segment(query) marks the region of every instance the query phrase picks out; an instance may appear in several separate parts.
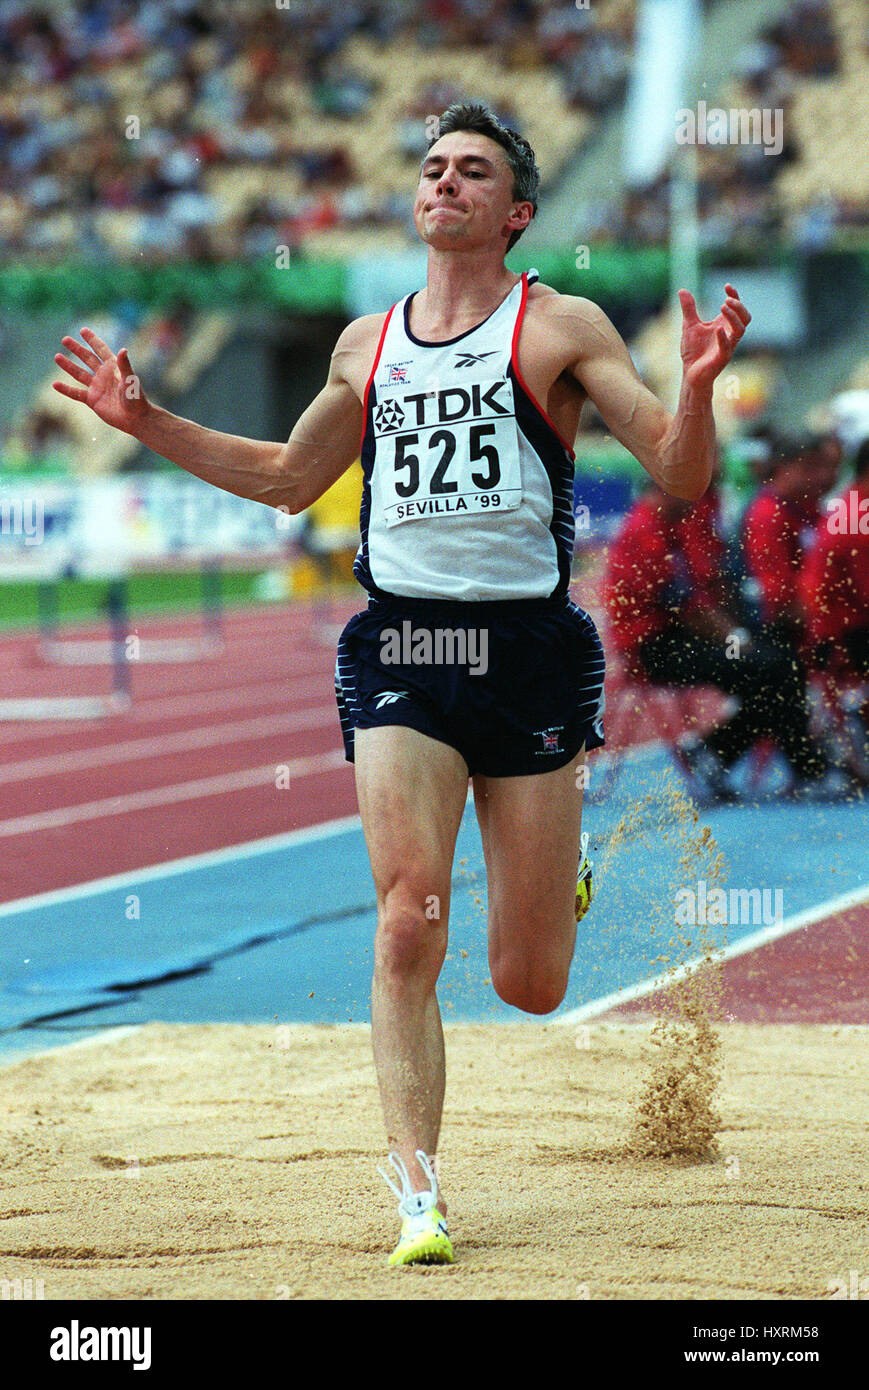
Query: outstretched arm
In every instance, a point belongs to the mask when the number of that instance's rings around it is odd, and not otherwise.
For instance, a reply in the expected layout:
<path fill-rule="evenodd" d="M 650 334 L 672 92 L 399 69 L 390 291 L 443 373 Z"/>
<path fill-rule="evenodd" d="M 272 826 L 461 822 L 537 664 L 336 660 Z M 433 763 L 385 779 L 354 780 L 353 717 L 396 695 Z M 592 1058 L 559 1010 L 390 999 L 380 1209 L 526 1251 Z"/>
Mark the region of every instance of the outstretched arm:
<path fill-rule="evenodd" d="M 693 297 L 686 289 L 678 292 L 683 315 L 681 349 L 683 375 L 678 408 L 673 416 L 640 380 L 623 340 L 602 310 L 589 301 L 580 301 L 583 348 L 571 370 L 597 408 L 612 434 L 634 455 L 667 494 L 693 501 L 702 496 L 709 484 L 715 461 L 715 430 L 712 409 L 712 392 L 715 378 L 727 364 L 751 317 L 732 285 L 727 284 L 727 298 L 718 316 L 708 323 L 699 319 Z"/>
<path fill-rule="evenodd" d="M 61 341 L 74 358 L 57 353 L 54 361 L 80 385 L 76 388 L 65 381 L 53 383 L 57 392 L 89 406 L 102 421 L 138 439 L 142 444 L 201 479 L 236 495 L 296 513 L 310 505 L 350 466 L 358 454 L 362 420 L 362 404 L 344 376 L 341 364 L 347 355 L 346 338 L 356 326 L 351 324 L 337 343 L 327 383 L 297 423 L 287 443 L 259 441 L 211 430 L 153 405 L 145 396 L 125 348 L 114 354 L 90 328 L 80 330 L 87 347 L 68 336 Z"/>

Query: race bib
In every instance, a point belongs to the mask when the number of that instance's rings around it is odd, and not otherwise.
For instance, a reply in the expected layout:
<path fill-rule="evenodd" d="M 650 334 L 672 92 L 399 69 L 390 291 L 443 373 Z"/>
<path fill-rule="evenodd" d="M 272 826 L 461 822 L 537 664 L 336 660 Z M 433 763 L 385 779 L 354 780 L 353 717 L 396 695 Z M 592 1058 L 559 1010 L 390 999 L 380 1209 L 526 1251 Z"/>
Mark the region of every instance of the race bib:
<path fill-rule="evenodd" d="M 385 523 L 389 528 L 410 520 L 511 510 L 521 505 L 521 487 L 519 441 L 511 380 L 502 379 L 426 392 L 413 392 L 385 397 L 374 407 L 373 420 L 376 443 L 375 467 Z"/>

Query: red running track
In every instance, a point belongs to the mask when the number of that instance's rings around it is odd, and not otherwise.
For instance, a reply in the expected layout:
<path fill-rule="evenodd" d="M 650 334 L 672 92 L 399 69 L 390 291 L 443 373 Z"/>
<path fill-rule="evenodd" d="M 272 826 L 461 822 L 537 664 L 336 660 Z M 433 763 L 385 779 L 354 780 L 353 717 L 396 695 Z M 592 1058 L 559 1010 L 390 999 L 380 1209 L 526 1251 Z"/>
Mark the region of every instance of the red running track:
<path fill-rule="evenodd" d="M 752 1022 L 869 1024 L 869 900 L 800 929 L 724 964 L 723 1006 L 725 1014 L 739 1021 Z"/>
<path fill-rule="evenodd" d="M 339 627 L 362 605 L 349 600 L 333 607 L 275 606 L 229 611 L 225 616 L 226 649 L 219 655 L 187 664 L 130 664 L 133 700 L 130 710 L 103 720 L 0 722 L 0 902 L 11 900 L 353 814 L 356 806 L 352 769 L 344 761 L 332 682 Z M 38 661 L 33 633 L 0 639 L 4 697 L 93 694 L 108 690 L 110 678 L 107 667 L 47 667 Z M 196 637 L 201 630 L 198 618 L 140 620 L 130 628 L 142 638 Z M 104 627 L 64 628 L 64 639 L 106 636 Z M 289 787 L 278 787 L 278 768 L 289 768 Z"/>
<path fill-rule="evenodd" d="M 846 1025 L 869 1025 L 869 898 L 723 962 L 722 970 L 721 1014 L 727 1021 L 751 1023 L 836 1023 Z M 661 994 L 650 994 L 606 1013 L 606 1019 L 646 1019 L 666 1008 Z"/>
<path fill-rule="evenodd" d="M 331 604 L 266 605 L 227 611 L 224 622 L 226 645 L 222 654 L 183 664 L 129 663 L 133 704 L 128 711 L 102 720 L 0 722 L 0 903 L 303 827 L 357 812 L 352 768 L 344 762 L 333 685 L 335 650 L 340 627 L 366 602 L 362 593 Z M 47 665 L 38 658 L 36 635 L 27 633 L 0 637 L 4 698 L 107 694 L 111 678 L 107 667 Z M 200 636 L 200 617 L 139 619 L 130 629 L 142 640 Z M 614 746 L 656 737 L 660 731 L 641 711 L 623 729 L 613 725 Z M 63 628 L 63 640 L 107 639 L 105 624 Z M 610 704 L 621 683 L 615 668 L 606 687 Z M 289 788 L 277 786 L 280 767 L 289 769 Z M 595 587 L 592 574 L 582 586 L 587 593 Z"/>

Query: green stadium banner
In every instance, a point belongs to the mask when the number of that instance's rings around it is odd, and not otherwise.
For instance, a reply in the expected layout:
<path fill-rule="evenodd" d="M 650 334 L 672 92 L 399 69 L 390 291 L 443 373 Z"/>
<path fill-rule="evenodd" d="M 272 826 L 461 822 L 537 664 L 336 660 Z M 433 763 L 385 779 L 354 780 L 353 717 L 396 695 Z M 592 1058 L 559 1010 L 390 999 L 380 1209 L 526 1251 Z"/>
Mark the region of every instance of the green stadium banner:
<path fill-rule="evenodd" d="M 155 308 L 183 300 L 199 308 L 241 307 L 252 303 L 317 312 L 342 312 L 346 269 L 343 261 L 308 261 L 299 259 L 280 269 L 273 262 L 204 264 L 176 262 L 158 265 L 138 265 L 102 263 L 98 265 L 66 263 L 56 266 L 0 265 L 0 306 L 7 311 L 37 312 L 65 310 L 94 312 L 126 300 Z"/>
<path fill-rule="evenodd" d="M 184 300 L 199 308 L 244 307 L 252 304 L 312 313 L 349 313 L 350 260 L 310 257 L 293 255 L 285 267 L 270 258 L 249 262 L 87 263 L 65 262 L 53 265 L 15 262 L 0 263 L 0 310 L 26 312 L 104 310 L 124 300 L 157 307 Z M 639 304 L 660 303 L 669 293 L 669 253 L 666 247 L 634 247 L 599 243 L 586 247 L 542 249 L 524 254 L 520 243 L 507 262 L 517 272 L 536 266 L 543 281 L 560 291 L 612 303 Z M 841 278 L 843 257 L 858 280 L 869 278 L 869 247 L 864 236 L 845 248 L 805 253 L 772 244 L 759 248 L 731 247 L 703 257 L 704 266 L 767 266 L 808 262 L 822 272 L 826 266 Z"/>
<path fill-rule="evenodd" d="M 0 305 L 4 310 L 34 313 L 63 310 L 77 312 L 104 309 L 125 300 L 156 308 L 182 300 L 200 308 L 242 307 L 253 304 L 284 309 L 341 313 L 347 310 L 347 263 L 339 259 L 307 259 L 300 256 L 282 268 L 270 260 L 252 263 L 78 264 L 71 262 L 53 266 L 12 264 L 0 265 Z M 665 248 L 628 249 L 613 247 L 593 247 L 584 268 L 582 255 L 573 250 L 542 251 L 529 259 L 511 255 L 510 266 L 518 271 L 536 265 L 543 280 L 563 292 L 627 301 L 656 299 L 667 292 L 668 256 Z"/>

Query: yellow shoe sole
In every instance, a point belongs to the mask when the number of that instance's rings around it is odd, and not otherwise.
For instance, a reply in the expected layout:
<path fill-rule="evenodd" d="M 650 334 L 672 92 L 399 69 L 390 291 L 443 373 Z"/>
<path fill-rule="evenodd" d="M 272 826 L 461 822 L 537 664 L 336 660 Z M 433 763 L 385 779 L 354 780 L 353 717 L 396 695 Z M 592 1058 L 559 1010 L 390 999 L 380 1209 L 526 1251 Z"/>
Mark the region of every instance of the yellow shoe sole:
<path fill-rule="evenodd" d="M 399 1266 L 417 1263 L 424 1264 L 449 1264 L 454 1262 L 454 1252 L 449 1236 L 443 1232 L 434 1229 L 411 1235 L 403 1236 L 388 1260 L 389 1266 Z"/>

